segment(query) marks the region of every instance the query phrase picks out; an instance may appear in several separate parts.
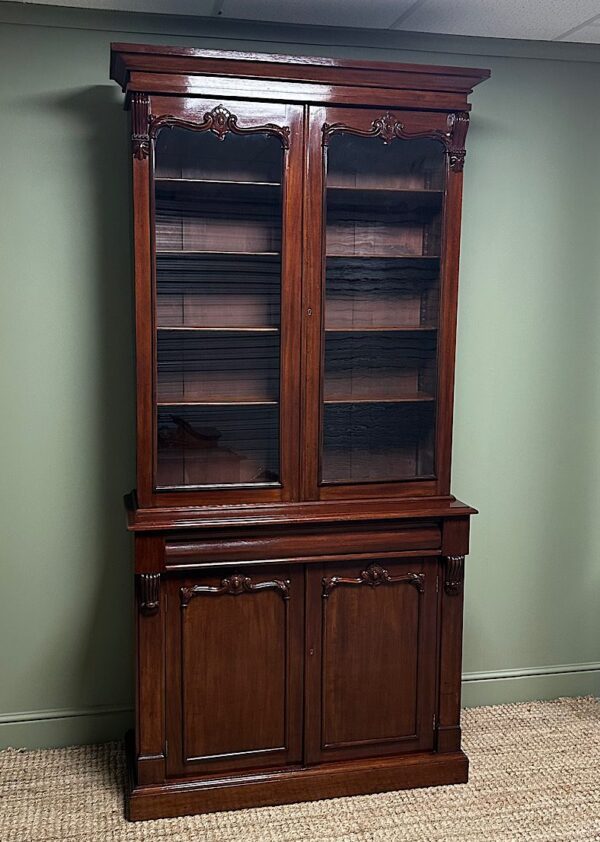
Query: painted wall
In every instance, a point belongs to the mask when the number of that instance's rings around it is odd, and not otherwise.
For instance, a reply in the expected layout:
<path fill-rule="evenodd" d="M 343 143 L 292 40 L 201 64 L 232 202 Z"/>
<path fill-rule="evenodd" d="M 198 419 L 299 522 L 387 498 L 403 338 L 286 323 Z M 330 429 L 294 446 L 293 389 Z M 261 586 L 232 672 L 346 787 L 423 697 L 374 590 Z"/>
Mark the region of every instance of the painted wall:
<path fill-rule="evenodd" d="M 598 389 L 600 179 L 598 163 L 600 52 L 592 46 L 515 44 L 510 42 L 195 21 L 21 6 L 0 4 L 0 367 L 1 387 L 0 744 L 49 745 L 118 737 L 131 721 L 132 679 L 130 543 L 125 531 L 121 497 L 134 483 L 134 435 L 129 164 L 127 125 L 119 90 L 108 79 L 109 41 L 124 40 L 489 66 L 493 78 L 476 90 L 466 169 L 453 491 L 482 512 L 474 523 L 466 593 L 465 703 L 473 704 L 600 692 L 600 570 L 595 513 L 599 504 Z"/>

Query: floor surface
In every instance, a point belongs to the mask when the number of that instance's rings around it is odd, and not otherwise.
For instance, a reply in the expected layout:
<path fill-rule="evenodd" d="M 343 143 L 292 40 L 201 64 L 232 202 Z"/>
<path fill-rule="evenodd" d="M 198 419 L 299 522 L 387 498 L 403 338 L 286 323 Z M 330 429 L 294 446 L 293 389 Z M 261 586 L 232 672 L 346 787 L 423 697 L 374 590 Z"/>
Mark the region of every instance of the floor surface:
<path fill-rule="evenodd" d="M 592 697 L 470 709 L 463 713 L 464 743 L 471 762 L 471 781 L 465 785 L 408 791 L 134 824 L 123 820 L 123 789 L 124 757 L 121 743 L 50 750 L 0 752 L 0 842 L 236 842 L 459 842 L 523 840 L 551 842 L 600 840 L 600 701 Z"/>

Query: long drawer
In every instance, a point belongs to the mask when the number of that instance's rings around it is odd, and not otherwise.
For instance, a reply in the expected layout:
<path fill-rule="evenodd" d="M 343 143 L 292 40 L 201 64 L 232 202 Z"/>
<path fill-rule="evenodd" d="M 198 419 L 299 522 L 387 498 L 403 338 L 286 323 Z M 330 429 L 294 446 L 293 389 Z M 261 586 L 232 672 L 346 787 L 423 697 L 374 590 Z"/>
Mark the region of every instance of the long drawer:
<path fill-rule="evenodd" d="M 181 533 L 165 539 L 165 568 L 170 569 L 204 566 L 226 562 L 242 562 L 277 560 L 320 561 L 343 554 L 397 553 L 418 551 L 433 555 L 438 554 L 441 547 L 441 530 L 436 522 L 404 522 L 400 524 L 349 525 L 326 530 L 322 526 L 303 529 L 289 529 L 239 532 L 221 531 L 208 533 Z"/>

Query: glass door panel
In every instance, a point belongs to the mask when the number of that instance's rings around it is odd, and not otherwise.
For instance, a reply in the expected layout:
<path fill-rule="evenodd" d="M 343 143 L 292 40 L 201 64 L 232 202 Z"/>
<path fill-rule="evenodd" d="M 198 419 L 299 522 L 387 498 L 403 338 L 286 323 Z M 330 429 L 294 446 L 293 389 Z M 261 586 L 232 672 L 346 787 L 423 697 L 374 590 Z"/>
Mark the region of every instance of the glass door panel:
<path fill-rule="evenodd" d="M 156 421 L 157 435 L 156 484 L 158 490 L 249 485 L 259 487 L 281 485 L 280 450 L 280 340 L 283 147 L 280 138 L 266 134 L 238 135 L 232 132 L 223 137 L 180 127 L 160 130 L 155 147 L 156 344 Z"/>
<path fill-rule="evenodd" d="M 325 259 L 324 339 L 321 484 L 400 481 L 434 477 L 435 465 L 436 395 L 442 217 L 445 181 L 445 156 L 442 144 L 432 139 L 395 140 L 385 145 L 380 138 L 364 137 L 349 133 L 333 132 L 328 141 L 325 171 L 326 244 Z"/>

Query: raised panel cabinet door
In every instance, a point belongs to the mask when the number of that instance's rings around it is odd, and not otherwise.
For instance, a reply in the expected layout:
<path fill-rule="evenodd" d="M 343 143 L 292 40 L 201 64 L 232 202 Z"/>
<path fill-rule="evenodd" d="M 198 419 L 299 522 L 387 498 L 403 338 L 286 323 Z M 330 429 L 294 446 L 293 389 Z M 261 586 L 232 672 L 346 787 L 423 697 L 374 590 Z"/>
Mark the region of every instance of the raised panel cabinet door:
<path fill-rule="evenodd" d="M 305 427 L 310 457 L 305 468 L 305 495 L 314 499 L 444 493 L 447 459 L 454 334 L 454 310 L 450 305 L 458 276 L 453 246 L 457 244 L 459 213 L 455 205 L 463 174 L 452 167 L 454 144 L 463 144 L 467 115 L 344 108 L 312 108 L 309 126 L 307 202 L 305 312 L 313 314 L 304 322 L 307 353 Z"/>
<path fill-rule="evenodd" d="M 306 749 L 308 762 L 313 762 L 432 749 L 434 733 L 436 637 L 436 598 L 437 560 L 419 558 L 397 561 L 388 558 L 359 564 L 354 562 L 335 563 L 308 572 L 307 615 L 308 654 L 307 667 Z"/>
<path fill-rule="evenodd" d="M 176 579 L 169 582 L 167 616 L 167 721 L 168 749 L 167 766 L 169 775 L 204 774 L 298 763 L 301 759 L 304 580 L 301 568 L 244 568 Z"/>

